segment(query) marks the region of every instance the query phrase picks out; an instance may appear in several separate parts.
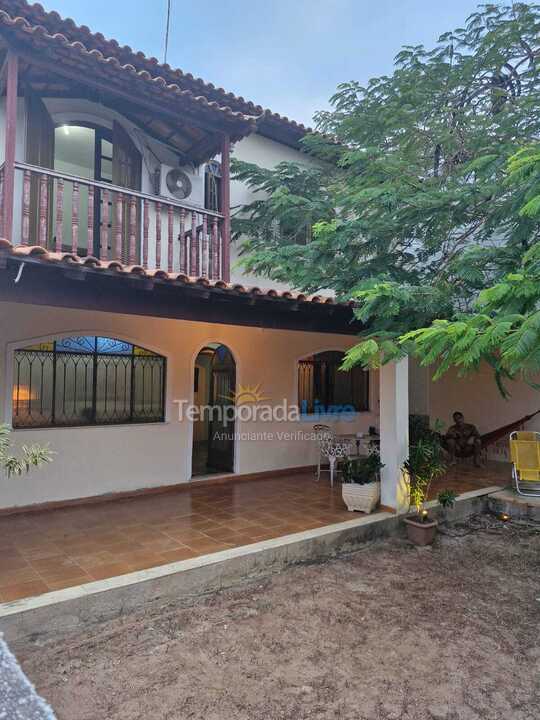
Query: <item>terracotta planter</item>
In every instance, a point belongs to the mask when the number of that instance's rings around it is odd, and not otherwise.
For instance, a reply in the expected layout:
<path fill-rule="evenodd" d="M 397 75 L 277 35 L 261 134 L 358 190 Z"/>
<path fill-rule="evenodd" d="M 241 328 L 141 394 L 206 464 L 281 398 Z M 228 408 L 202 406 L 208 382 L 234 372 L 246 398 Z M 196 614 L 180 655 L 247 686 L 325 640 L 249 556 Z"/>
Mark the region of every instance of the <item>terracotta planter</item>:
<path fill-rule="evenodd" d="M 367 484 L 347 483 L 342 483 L 342 494 L 343 500 L 349 511 L 359 511 L 369 513 L 373 510 L 379 501 L 380 493 L 380 481 L 368 483 Z"/>
<path fill-rule="evenodd" d="M 430 545 L 434 541 L 438 524 L 437 521 L 431 521 L 423 522 L 415 517 L 408 517 L 403 519 L 406 525 L 408 539 L 414 544 L 420 546 Z"/>

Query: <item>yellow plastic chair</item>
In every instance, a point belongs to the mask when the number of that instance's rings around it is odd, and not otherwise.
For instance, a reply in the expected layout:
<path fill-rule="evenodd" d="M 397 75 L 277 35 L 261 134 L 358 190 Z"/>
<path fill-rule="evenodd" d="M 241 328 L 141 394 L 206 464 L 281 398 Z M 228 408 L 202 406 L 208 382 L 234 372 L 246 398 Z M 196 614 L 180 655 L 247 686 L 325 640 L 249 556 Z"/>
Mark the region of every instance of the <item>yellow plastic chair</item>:
<path fill-rule="evenodd" d="M 516 490 L 521 495 L 535 497 L 540 496 L 540 433 L 529 431 L 515 431 L 510 434 L 510 453 L 512 464 L 512 472 Z"/>

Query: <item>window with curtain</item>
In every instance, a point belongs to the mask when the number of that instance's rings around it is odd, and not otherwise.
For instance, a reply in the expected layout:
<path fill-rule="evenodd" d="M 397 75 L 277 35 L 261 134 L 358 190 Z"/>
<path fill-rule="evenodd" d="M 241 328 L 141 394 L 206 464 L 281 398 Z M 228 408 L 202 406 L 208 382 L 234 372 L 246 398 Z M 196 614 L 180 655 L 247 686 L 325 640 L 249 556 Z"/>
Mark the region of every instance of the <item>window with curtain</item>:
<path fill-rule="evenodd" d="M 166 358 L 140 347 L 114 338 L 91 336 L 76 336 L 17 349 L 14 354 L 14 368 L 12 402 L 12 423 L 15 428 L 32 428 L 119 424 L 164 421 Z"/>
<path fill-rule="evenodd" d="M 298 397 L 301 414 L 346 411 L 369 411 L 369 373 L 358 366 L 349 371 L 343 371 L 339 369 L 344 357 L 344 353 L 337 351 L 326 351 L 307 358 L 300 361 L 298 367 Z"/>

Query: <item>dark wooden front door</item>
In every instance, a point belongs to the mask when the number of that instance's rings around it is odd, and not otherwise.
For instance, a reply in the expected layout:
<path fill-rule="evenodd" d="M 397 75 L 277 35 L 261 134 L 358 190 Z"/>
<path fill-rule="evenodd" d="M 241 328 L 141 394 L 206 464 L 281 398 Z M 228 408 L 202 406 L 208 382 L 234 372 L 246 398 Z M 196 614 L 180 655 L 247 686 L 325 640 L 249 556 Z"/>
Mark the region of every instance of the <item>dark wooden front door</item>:
<path fill-rule="evenodd" d="M 210 379 L 210 405 L 221 410 L 221 418 L 217 417 L 217 411 L 209 425 L 208 452 L 208 466 L 213 469 L 232 473 L 234 469 L 234 445 L 235 423 L 232 413 L 234 406 L 234 396 L 236 384 L 236 376 L 234 359 L 227 348 L 220 346 L 215 351 L 212 360 Z"/>

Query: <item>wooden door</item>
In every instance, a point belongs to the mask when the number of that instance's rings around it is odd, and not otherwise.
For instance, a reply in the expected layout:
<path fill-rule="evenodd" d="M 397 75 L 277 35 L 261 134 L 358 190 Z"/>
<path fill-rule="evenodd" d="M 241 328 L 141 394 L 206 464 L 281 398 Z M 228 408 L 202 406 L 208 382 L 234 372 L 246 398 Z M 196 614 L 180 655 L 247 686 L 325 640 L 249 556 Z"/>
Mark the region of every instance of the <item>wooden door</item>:
<path fill-rule="evenodd" d="M 214 417 L 209 425 L 208 452 L 208 468 L 229 472 L 233 472 L 234 466 L 234 445 L 235 423 L 232 413 L 227 414 L 225 410 L 234 408 L 235 376 L 235 364 L 231 354 L 227 348 L 221 346 L 215 351 L 212 361 L 211 371 L 210 406 L 219 407 L 224 411 L 221 419 Z"/>
<path fill-rule="evenodd" d="M 125 130 L 118 122 L 114 121 L 113 128 L 113 146 L 112 181 L 114 185 L 137 191 L 141 191 L 142 160 L 141 155 Z M 126 264 L 129 260 L 129 240 L 131 217 L 129 196 L 124 199 L 122 215 L 122 260 Z M 140 200 L 136 200 L 135 227 L 130 230 L 135 231 L 137 254 L 133 261 L 139 262 L 140 232 L 141 223 Z"/>
<path fill-rule="evenodd" d="M 42 99 L 28 89 L 25 96 L 27 116 L 26 135 L 26 162 L 33 165 L 49 169 L 54 169 L 54 124 Z M 30 186 L 30 210 L 29 241 L 31 245 L 37 245 L 39 238 L 39 224 L 40 178 L 32 174 Z M 53 181 L 51 177 L 47 184 L 48 196 L 47 212 L 48 230 L 47 234 L 49 247 L 53 246 L 52 239 Z"/>

